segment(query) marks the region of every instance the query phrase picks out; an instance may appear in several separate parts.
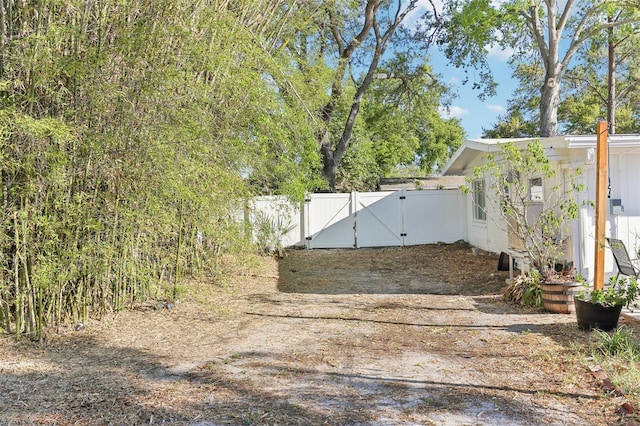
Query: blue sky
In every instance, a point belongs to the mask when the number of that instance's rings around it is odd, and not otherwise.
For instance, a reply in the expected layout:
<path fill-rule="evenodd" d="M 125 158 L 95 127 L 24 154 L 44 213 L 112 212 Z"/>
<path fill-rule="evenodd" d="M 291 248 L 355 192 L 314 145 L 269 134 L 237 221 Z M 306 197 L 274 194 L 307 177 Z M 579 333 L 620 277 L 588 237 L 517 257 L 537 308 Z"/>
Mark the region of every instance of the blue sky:
<path fill-rule="evenodd" d="M 441 111 L 442 116 L 459 118 L 468 138 L 481 138 L 482 128 L 491 128 L 497 121 L 498 116 L 506 112 L 507 103 L 518 82 L 511 77 L 512 72 L 506 62 L 509 53 L 503 52 L 490 52 L 489 63 L 495 79 L 498 84 L 496 96 L 487 98 L 483 101 L 478 99 L 478 91 L 472 89 L 473 80 L 462 85 L 465 77 L 464 70 L 450 65 L 444 55 L 438 52 L 431 52 L 431 63 L 435 71 L 443 76 L 445 82 L 459 95 L 453 101 L 449 111 Z M 469 75 L 473 75 L 471 69 Z"/>
<path fill-rule="evenodd" d="M 498 116 L 506 112 L 507 102 L 516 86 L 517 82 L 511 77 L 512 71 L 506 63 L 512 52 L 490 47 L 487 47 L 489 64 L 495 79 L 498 84 L 496 96 L 480 101 L 478 97 L 479 92 L 472 90 L 473 80 L 464 85 L 465 74 L 463 69 L 458 69 L 450 65 L 442 53 L 434 50 L 430 50 L 430 62 L 435 72 L 444 77 L 444 81 L 459 95 L 453 102 L 449 111 L 441 111 L 442 116 L 459 118 L 468 138 L 477 138 L 481 137 L 483 127 L 490 128 L 497 120 Z M 408 18 L 408 22 L 422 14 L 426 10 L 431 8 L 429 0 L 419 0 L 417 8 Z M 441 11 L 443 0 L 433 0 L 433 4 Z M 491 0 L 496 5 L 501 3 L 505 0 Z M 469 69 L 469 75 L 473 76 L 473 71 Z"/>

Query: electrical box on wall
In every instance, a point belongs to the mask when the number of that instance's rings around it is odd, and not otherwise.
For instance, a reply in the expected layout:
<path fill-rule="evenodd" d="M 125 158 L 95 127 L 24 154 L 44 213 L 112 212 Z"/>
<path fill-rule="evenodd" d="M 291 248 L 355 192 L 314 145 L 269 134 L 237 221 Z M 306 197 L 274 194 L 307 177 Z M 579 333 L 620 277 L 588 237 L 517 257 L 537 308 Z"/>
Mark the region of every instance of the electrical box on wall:
<path fill-rule="evenodd" d="M 624 207 L 621 203 L 621 199 L 610 199 L 610 202 L 611 214 L 615 215 L 619 215 L 623 213 L 624 211 Z"/>

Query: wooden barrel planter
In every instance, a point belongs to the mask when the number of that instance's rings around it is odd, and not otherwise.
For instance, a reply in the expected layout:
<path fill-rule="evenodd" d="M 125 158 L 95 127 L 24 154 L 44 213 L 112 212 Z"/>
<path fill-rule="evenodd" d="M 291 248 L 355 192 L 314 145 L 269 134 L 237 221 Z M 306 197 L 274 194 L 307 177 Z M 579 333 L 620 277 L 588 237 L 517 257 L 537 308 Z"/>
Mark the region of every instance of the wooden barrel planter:
<path fill-rule="evenodd" d="M 543 306 L 545 310 L 555 313 L 569 314 L 575 312 L 574 297 L 582 287 L 578 282 L 570 282 L 568 283 L 540 283 Z"/>
<path fill-rule="evenodd" d="M 622 305 L 614 306 L 604 306 L 577 299 L 575 301 L 577 322 L 579 327 L 584 330 L 599 329 L 605 331 L 611 330 L 617 327 L 622 308 Z"/>

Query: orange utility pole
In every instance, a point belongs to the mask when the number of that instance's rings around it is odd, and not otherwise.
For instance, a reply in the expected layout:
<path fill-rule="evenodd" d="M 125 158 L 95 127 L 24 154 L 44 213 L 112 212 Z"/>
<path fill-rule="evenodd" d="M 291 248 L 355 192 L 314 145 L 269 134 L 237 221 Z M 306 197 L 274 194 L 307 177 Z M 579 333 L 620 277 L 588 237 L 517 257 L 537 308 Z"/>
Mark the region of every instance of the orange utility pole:
<path fill-rule="evenodd" d="M 599 121 L 597 125 L 597 135 L 596 158 L 597 169 L 596 172 L 596 190 L 595 213 L 595 257 L 594 280 L 594 289 L 604 289 L 604 271 L 606 220 L 607 169 L 607 157 L 608 125 L 607 121 Z"/>

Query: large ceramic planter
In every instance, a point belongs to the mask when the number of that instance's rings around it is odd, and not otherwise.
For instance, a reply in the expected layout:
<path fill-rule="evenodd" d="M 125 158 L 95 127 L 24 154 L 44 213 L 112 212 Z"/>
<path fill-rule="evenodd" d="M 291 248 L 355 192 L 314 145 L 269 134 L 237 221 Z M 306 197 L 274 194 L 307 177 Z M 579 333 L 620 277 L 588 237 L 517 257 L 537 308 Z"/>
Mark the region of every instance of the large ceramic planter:
<path fill-rule="evenodd" d="M 575 312 L 574 298 L 582 287 L 582 285 L 576 282 L 570 282 L 568 283 L 554 283 L 550 284 L 546 283 L 540 283 L 540 287 L 543 305 L 544 309 L 550 312 L 568 314 Z"/>
<path fill-rule="evenodd" d="M 605 331 L 611 330 L 617 327 L 618 321 L 622 310 L 622 306 L 617 306 L 607 307 L 597 304 L 595 304 L 585 301 L 574 299 L 576 316 L 579 328 L 586 330 L 590 330 L 596 328 Z"/>

